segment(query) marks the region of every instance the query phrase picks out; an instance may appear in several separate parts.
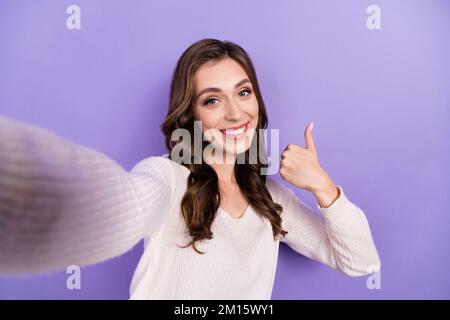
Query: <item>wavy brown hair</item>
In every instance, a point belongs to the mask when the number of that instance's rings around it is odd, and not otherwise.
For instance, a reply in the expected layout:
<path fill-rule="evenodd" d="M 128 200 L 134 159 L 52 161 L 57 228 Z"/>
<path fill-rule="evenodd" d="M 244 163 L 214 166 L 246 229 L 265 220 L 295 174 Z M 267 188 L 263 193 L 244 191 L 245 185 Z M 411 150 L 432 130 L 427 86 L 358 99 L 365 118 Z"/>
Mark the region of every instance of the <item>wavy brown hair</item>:
<path fill-rule="evenodd" d="M 255 70 L 249 56 L 243 48 L 232 42 L 207 38 L 193 44 L 185 50 L 178 61 L 171 80 L 170 99 L 168 113 L 161 127 L 170 159 L 172 149 L 177 143 L 171 139 L 174 129 L 186 129 L 194 136 L 194 119 L 192 103 L 194 98 L 194 76 L 199 67 L 211 60 L 219 61 L 226 58 L 230 58 L 237 62 L 245 71 L 251 82 L 259 105 L 259 114 L 256 132 L 267 128 L 268 120 L 265 107 L 259 87 Z M 211 226 L 215 218 L 221 199 L 218 186 L 218 177 L 214 169 L 203 160 L 198 165 L 194 160 L 195 152 L 190 152 L 191 163 L 180 163 L 191 171 L 187 180 L 187 189 L 181 201 L 181 209 L 184 220 L 189 230 L 191 240 L 184 248 L 192 245 L 195 251 L 204 254 L 196 248 L 196 241 L 212 238 Z M 257 163 L 251 164 L 249 160 L 249 153 L 250 147 L 245 153 L 245 162 L 235 164 L 234 174 L 241 191 L 258 214 L 268 219 L 272 226 L 274 238 L 278 235 L 286 236 L 287 231 L 282 230 L 280 214 L 283 208 L 280 204 L 275 203 L 266 187 L 266 175 L 260 174 L 262 168 L 267 168 L 267 160 L 262 162 L 258 155 Z M 259 148 L 264 148 L 263 135 L 255 134 L 251 144 L 256 143 Z M 202 141 L 202 155 L 204 149 L 210 142 Z M 266 159 L 265 150 L 262 158 Z M 191 151 L 195 150 L 191 144 Z"/>

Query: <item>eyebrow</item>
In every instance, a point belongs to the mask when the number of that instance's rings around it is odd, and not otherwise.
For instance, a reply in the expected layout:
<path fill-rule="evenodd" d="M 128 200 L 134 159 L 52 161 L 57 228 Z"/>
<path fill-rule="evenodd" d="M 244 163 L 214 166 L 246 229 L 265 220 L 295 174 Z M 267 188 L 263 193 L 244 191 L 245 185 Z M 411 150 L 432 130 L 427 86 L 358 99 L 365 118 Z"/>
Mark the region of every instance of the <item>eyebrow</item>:
<path fill-rule="evenodd" d="M 223 91 L 219 88 L 211 87 L 201 90 L 198 94 L 197 93 L 196 100 L 203 94 L 207 92 L 219 92 Z M 248 79 L 242 79 L 242 80 L 238 82 L 235 86 L 235 88 L 236 88 L 246 83 L 250 83 L 250 80 Z"/>

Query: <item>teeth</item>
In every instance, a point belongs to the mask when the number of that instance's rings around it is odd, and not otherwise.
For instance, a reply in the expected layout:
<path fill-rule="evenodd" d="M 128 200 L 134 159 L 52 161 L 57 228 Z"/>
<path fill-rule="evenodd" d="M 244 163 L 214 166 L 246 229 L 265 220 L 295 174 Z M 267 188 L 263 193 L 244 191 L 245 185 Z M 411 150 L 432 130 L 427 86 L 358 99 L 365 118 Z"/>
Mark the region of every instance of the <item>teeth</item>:
<path fill-rule="evenodd" d="M 225 131 L 227 135 L 239 135 L 243 133 L 245 128 L 245 124 L 244 126 L 238 129 L 232 130 L 234 129 L 228 129 Z"/>
<path fill-rule="evenodd" d="M 228 134 L 237 135 L 241 134 L 244 130 L 243 128 L 239 128 L 241 129 L 233 130 L 227 130 L 226 133 Z"/>

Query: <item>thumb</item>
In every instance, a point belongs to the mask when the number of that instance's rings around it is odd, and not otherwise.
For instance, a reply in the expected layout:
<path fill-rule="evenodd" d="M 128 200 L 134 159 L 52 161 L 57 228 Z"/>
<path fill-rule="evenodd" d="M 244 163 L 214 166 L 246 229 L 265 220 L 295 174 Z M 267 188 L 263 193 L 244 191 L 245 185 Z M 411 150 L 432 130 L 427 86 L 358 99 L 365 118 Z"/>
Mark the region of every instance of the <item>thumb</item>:
<path fill-rule="evenodd" d="M 313 122 L 312 122 L 306 127 L 304 135 L 305 137 L 305 145 L 306 149 L 312 150 L 315 154 L 316 152 L 316 150 L 315 145 L 313 139 L 312 131 L 313 127 Z"/>

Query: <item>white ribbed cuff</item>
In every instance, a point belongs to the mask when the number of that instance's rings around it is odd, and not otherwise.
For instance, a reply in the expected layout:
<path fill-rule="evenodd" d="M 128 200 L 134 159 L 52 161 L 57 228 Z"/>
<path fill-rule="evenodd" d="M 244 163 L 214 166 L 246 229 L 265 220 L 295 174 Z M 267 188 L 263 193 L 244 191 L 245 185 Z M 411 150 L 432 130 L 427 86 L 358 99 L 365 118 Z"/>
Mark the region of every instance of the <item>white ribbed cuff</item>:
<path fill-rule="evenodd" d="M 348 216 L 348 212 L 353 212 L 355 208 L 353 204 L 348 200 L 345 194 L 341 185 L 335 185 L 339 188 L 340 193 L 339 197 L 332 203 L 332 205 L 326 208 L 322 208 L 317 202 L 316 204 L 317 208 L 327 217 L 330 222 L 338 222 L 338 220 L 344 219 Z"/>

